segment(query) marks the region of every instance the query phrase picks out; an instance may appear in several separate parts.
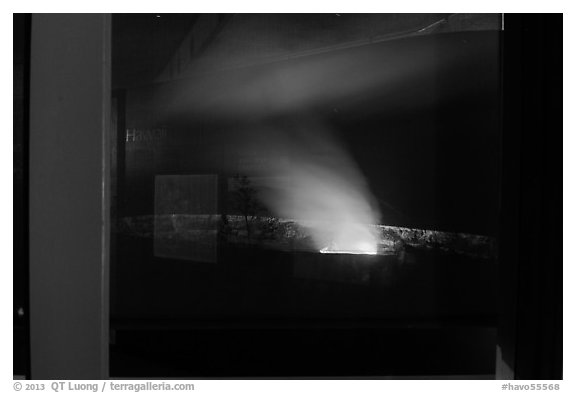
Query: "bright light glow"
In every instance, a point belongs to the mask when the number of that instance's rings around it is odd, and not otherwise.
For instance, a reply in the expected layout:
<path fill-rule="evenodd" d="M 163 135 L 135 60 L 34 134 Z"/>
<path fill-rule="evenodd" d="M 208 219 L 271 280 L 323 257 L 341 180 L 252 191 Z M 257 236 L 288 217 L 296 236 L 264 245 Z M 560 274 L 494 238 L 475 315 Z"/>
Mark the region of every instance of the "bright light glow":
<path fill-rule="evenodd" d="M 320 253 L 333 254 L 355 254 L 372 255 L 376 255 L 378 251 L 374 250 L 369 244 L 366 248 L 365 245 L 363 245 L 355 249 L 342 249 L 338 248 L 332 249 L 326 247 L 320 250 L 319 249 Z"/>
<path fill-rule="evenodd" d="M 368 226 L 356 224 L 351 225 L 347 225 L 336 227 L 336 239 L 331 241 L 329 245 L 319 250 L 322 253 L 355 254 L 360 254 L 377 255 L 377 244 L 378 242 L 374 232 Z"/>
<path fill-rule="evenodd" d="M 259 194 L 263 201 L 276 216 L 293 220 L 309 235 L 314 249 L 322 253 L 377 254 L 378 246 L 381 235 L 378 228 L 380 213 L 372 196 L 365 178 L 348 152 L 322 124 L 310 120 L 287 132 L 283 133 L 268 130 L 265 141 L 252 144 L 255 156 L 270 156 L 266 168 L 267 176 L 285 179 Z"/>

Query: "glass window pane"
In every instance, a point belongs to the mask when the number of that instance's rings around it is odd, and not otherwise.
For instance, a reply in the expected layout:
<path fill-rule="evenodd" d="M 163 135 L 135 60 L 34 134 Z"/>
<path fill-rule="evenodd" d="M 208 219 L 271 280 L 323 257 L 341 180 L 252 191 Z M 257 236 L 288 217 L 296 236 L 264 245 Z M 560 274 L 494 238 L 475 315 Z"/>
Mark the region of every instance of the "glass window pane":
<path fill-rule="evenodd" d="M 496 335 L 496 240 L 499 197 L 498 182 L 501 126 L 500 57 L 501 14 L 142 14 L 113 16 L 113 126 L 116 134 L 113 157 L 113 216 L 111 377 L 421 376 L 432 375 L 487 377 L 494 374 Z"/>

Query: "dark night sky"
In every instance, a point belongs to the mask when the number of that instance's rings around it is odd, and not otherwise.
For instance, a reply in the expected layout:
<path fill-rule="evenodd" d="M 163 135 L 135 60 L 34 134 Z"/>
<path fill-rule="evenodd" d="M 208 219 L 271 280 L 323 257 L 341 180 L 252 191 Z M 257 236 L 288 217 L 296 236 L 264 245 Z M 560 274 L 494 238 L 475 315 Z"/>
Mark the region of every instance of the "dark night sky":
<path fill-rule="evenodd" d="M 494 235 L 497 224 L 498 204 L 498 170 L 500 127 L 499 110 L 498 33 L 473 33 L 458 37 L 441 37 L 446 41 L 461 41 L 455 45 L 437 46 L 439 59 L 449 58 L 452 51 L 467 50 L 466 60 L 452 67 L 432 69 L 417 78 L 405 81 L 396 91 L 343 108 L 333 115 L 334 121 L 341 125 L 341 135 L 366 175 L 377 198 L 393 206 L 396 211 L 383 206 L 383 222 L 389 215 L 390 224 Z M 431 86 L 430 91 L 425 91 L 425 85 Z"/>

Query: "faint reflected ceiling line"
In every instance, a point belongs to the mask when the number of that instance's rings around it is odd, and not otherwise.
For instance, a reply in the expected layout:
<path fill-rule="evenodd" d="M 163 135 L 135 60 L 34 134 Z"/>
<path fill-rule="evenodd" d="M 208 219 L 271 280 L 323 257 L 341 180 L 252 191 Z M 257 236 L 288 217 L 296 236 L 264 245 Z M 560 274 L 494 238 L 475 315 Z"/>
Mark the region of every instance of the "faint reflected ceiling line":
<path fill-rule="evenodd" d="M 436 27 L 444 25 L 444 23 L 438 23 L 444 20 L 448 21 L 456 16 L 465 14 L 455 13 L 447 16 L 426 26 L 394 33 L 368 37 L 364 39 L 351 41 L 320 48 L 312 49 L 290 54 L 278 56 L 260 58 L 256 61 L 252 61 L 241 64 L 236 64 L 203 70 L 196 70 L 193 72 L 184 72 L 174 75 L 172 72 L 174 60 L 181 49 L 179 48 L 168 62 L 163 72 L 153 81 L 144 83 L 131 85 L 130 88 L 141 88 L 149 86 L 162 85 L 177 81 L 184 81 L 216 74 L 231 70 L 239 70 L 261 65 L 267 65 L 329 52 L 347 49 L 392 41 L 431 34 L 429 31 L 431 27 Z M 183 46 L 186 40 L 190 40 L 192 29 L 183 41 Z M 191 62 L 190 57 L 186 64 L 181 67 L 185 70 Z M 225 23 L 230 23 L 231 18 Z M 500 28 L 501 21 L 498 26 Z M 468 31 L 464 29 L 460 31 Z M 485 30 L 492 30 L 488 28 Z"/>
<path fill-rule="evenodd" d="M 417 31 L 418 33 L 422 33 L 439 26 L 439 25 L 443 24 L 448 23 L 449 19 L 456 14 L 450 14 L 449 16 L 442 18 L 439 20 Z"/>
<path fill-rule="evenodd" d="M 261 65 L 272 64 L 294 59 L 341 50 L 364 46 L 423 35 L 430 34 L 430 30 L 447 23 L 453 17 L 460 14 L 451 14 L 423 27 L 415 28 L 398 32 L 364 38 L 359 40 L 350 41 L 318 48 L 311 49 L 279 56 L 262 57 L 257 60 L 223 66 L 214 69 L 190 72 L 185 71 L 181 74 L 169 80 L 174 81 L 191 79 L 200 76 L 215 74 L 224 71 L 240 69 Z M 189 60 L 190 65 L 197 57 Z M 166 79 L 161 82 L 168 82 Z"/>
<path fill-rule="evenodd" d="M 200 56 L 214 43 L 216 39 L 230 21 L 236 14 L 218 14 L 218 21 L 216 26 L 202 44 L 196 52 L 192 54 L 190 61 L 192 61 L 196 58 Z"/>

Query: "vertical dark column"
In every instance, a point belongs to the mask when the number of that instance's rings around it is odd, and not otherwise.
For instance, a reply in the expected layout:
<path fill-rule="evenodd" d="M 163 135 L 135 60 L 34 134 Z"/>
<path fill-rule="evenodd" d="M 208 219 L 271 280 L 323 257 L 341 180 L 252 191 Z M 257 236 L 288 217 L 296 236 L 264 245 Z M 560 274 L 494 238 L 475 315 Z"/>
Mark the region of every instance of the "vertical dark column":
<path fill-rule="evenodd" d="M 126 146 L 126 90 L 117 90 L 115 95 L 117 102 L 117 126 L 115 132 L 117 154 L 116 157 L 116 174 L 117 176 L 116 181 L 117 199 L 116 203 L 117 209 L 117 220 L 121 220 L 123 214 L 124 204 L 124 194 L 123 190 L 125 179 L 125 168 Z"/>
<path fill-rule="evenodd" d="M 562 14 L 538 14 L 522 16 L 523 39 L 522 48 L 524 55 L 521 71 L 523 77 L 522 90 L 522 110 L 523 118 L 521 135 L 518 141 L 521 150 L 520 201 L 520 246 L 518 272 L 518 292 L 515 379 L 562 379 L 562 162 L 562 87 L 562 47 Z"/>
<path fill-rule="evenodd" d="M 519 200 L 520 151 L 518 147 L 521 112 L 521 94 L 514 94 L 514 79 L 520 79 L 516 73 L 521 53 L 521 36 L 518 30 L 507 28 L 503 35 L 506 39 L 501 39 L 503 57 L 502 72 L 503 80 L 501 84 L 505 100 L 503 100 L 503 130 L 501 140 L 501 149 L 500 166 L 501 170 L 500 185 L 500 221 L 498 239 L 498 312 L 499 316 L 496 361 L 496 379 L 514 379 L 514 370 L 516 354 L 516 341 L 517 274 L 519 254 Z M 503 18 L 508 19 L 507 15 Z"/>
<path fill-rule="evenodd" d="M 562 373 L 562 132 L 562 14 L 532 14 L 528 15 L 505 15 L 504 47 L 504 109 L 502 222 L 500 238 L 500 284 L 501 315 L 498 340 L 500 369 L 508 372 L 497 372 L 497 377 L 520 379 L 562 379 Z"/>
<path fill-rule="evenodd" d="M 111 143 L 112 147 L 111 160 L 111 187 L 112 191 L 111 200 L 111 219 L 113 223 L 110 244 L 110 318 L 113 320 L 117 311 L 118 288 L 117 281 L 118 254 L 119 246 L 118 241 L 119 235 L 123 224 L 125 191 L 124 193 L 125 175 L 126 137 L 125 102 L 126 92 L 123 90 L 115 90 L 112 94 L 112 115 Z M 111 337 L 115 337 L 113 331 Z"/>
<path fill-rule="evenodd" d="M 13 78 L 14 82 L 13 93 L 14 102 L 13 131 L 14 165 L 13 210 L 14 238 L 13 279 L 14 286 L 13 295 L 13 371 L 14 375 L 30 376 L 29 343 L 29 285 L 28 278 L 29 274 L 28 213 L 28 172 L 29 92 L 30 42 L 30 30 L 31 14 L 14 14 L 14 39 Z"/>
<path fill-rule="evenodd" d="M 32 16 L 31 56 L 30 131 L 30 264 L 31 376 L 35 379 L 98 379 L 108 377 L 108 320 L 109 218 L 110 144 L 109 136 L 110 80 L 110 16 L 101 14 L 71 15 L 42 14 Z"/>

